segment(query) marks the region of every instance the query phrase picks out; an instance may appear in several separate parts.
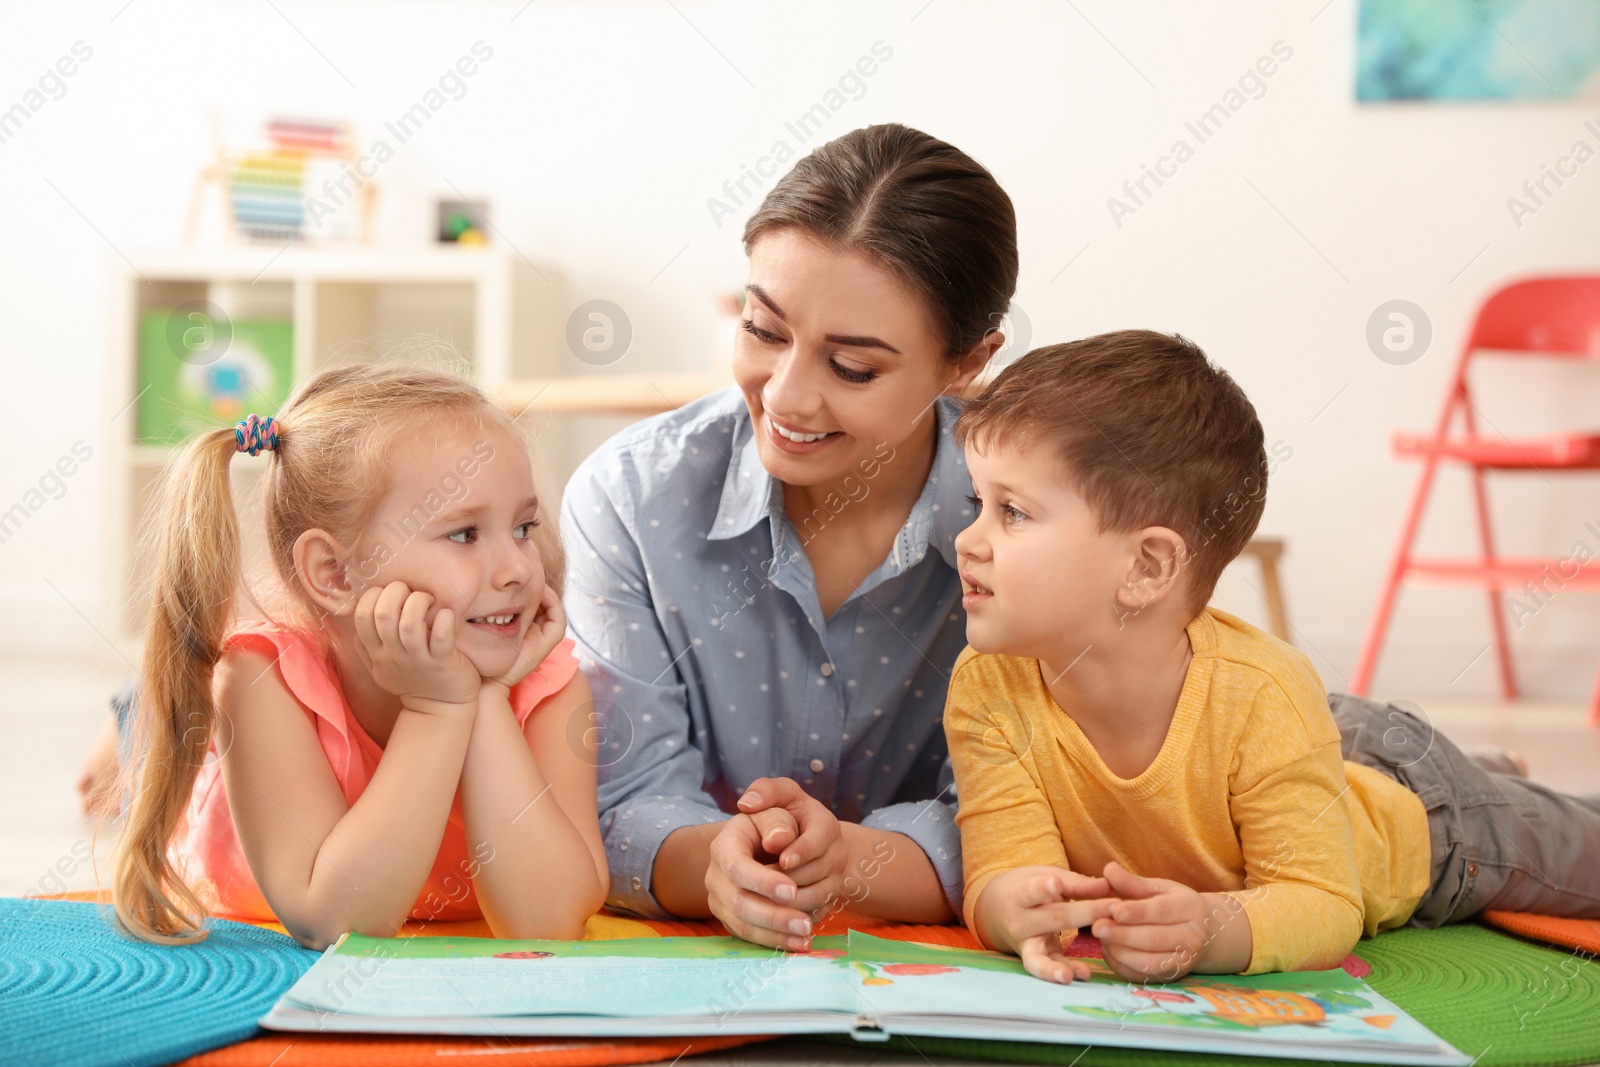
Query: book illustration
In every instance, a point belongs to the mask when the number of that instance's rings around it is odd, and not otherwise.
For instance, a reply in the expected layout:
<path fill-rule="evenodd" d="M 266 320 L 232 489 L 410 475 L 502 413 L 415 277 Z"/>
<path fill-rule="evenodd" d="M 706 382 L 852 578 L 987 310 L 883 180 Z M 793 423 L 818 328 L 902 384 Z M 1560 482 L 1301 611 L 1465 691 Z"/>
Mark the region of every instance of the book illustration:
<path fill-rule="evenodd" d="M 468 938 L 375 939 L 349 935 L 327 951 L 262 1022 L 273 1029 L 382 1033 L 477 1033 L 534 1035 L 651 1036 L 703 1034 L 851 1033 L 864 1041 L 894 1034 L 1178 1049 L 1264 1056 L 1317 1054 L 1331 1061 L 1465 1065 L 1470 1061 L 1360 980 L 1341 970 L 1241 976 L 1190 976 L 1169 984 L 1139 986 L 1122 981 L 1100 960 L 1090 959 L 1091 977 L 1065 985 L 1036 980 L 1015 957 L 993 952 L 896 941 L 855 933 L 816 938 L 809 952 L 787 953 L 727 937 L 678 937 L 599 941 L 502 941 Z"/>
<path fill-rule="evenodd" d="M 930 990 L 924 981 L 935 977 L 957 990 L 968 985 L 962 975 L 968 969 L 1013 974 L 1048 990 L 1095 986 L 1118 991 L 1109 1003 L 1067 1003 L 1064 1012 L 1100 1022 L 1247 1032 L 1276 1027 L 1294 1027 L 1366 1039 L 1366 1029 L 1390 1032 L 1402 1016 L 1376 993 L 1341 970 L 1251 977 L 1194 975 L 1165 985 L 1133 986 L 1117 976 L 1102 960 L 1086 959 L 1091 971 L 1088 981 L 1057 988 L 1027 975 L 1019 960 L 996 953 L 977 953 L 957 948 L 889 941 L 852 933 L 848 963 L 866 987 L 884 987 L 915 978 L 913 996 L 922 997 Z"/>

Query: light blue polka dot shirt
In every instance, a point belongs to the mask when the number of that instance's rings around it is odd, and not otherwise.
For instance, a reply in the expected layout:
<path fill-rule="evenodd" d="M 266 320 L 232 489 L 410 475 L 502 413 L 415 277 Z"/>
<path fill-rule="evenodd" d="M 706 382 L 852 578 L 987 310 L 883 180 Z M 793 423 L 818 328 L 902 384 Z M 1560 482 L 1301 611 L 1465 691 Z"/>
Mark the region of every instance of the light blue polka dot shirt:
<path fill-rule="evenodd" d="M 848 500 L 835 496 L 796 529 L 782 507 L 781 485 L 760 464 L 748 409 L 737 389 L 728 389 L 624 430 L 589 457 L 574 474 L 562 502 L 561 528 L 569 562 L 564 600 L 570 631 L 596 699 L 601 824 L 611 875 L 608 905 L 648 917 L 667 917 L 649 889 L 659 846 L 676 829 L 724 820 L 748 784 L 762 776 L 789 776 L 842 819 L 908 835 L 928 854 L 954 914 L 961 915 L 962 873 L 953 779 L 942 722 L 949 672 L 966 641 L 953 537 L 973 519 L 964 457 L 949 434 L 958 410 L 947 398 L 934 405 L 940 430 L 933 469 L 888 555 L 830 617 L 824 618 L 804 545 Z M 896 458 L 887 444 L 845 492 L 862 500 L 875 480 L 896 477 Z"/>

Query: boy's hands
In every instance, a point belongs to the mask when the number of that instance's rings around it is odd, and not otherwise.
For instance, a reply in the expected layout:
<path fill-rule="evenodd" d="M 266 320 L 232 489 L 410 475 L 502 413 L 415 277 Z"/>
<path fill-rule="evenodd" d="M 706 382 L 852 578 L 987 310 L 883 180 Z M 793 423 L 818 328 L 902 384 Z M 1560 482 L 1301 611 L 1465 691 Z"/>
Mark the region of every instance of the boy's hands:
<path fill-rule="evenodd" d="M 1092 931 L 1101 941 L 1103 958 L 1115 973 L 1132 982 L 1170 982 L 1198 968 L 1215 974 L 1244 970 L 1250 962 L 1249 921 L 1236 901 L 1225 894 L 1203 894 L 1176 881 L 1139 877 L 1113 861 L 1105 866 L 1104 879 L 1119 898 L 1106 917 L 1094 921 Z M 1243 957 L 1240 961 L 1241 935 Z"/>
<path fill-rule="evenodd" d="M 566 620 L 560 597 L 547 585 L 544 589 L 540 602 L 522 639 L 516 659 L 508 670 L 496 677 L 483 677 L 483 684 L 493 683 L 504 687 L 507 692 L 536 669 L 565 636 Z"/>
<path fill-rule="evenodd" d="M 1037 978 L 1060 983 L 1088 979 L 1090 971 L 1088 963 L 1065 956 L 1062 940 L 1070 941 L 1078 929 L 1108 915 L 1117 901 L 1109 899 L 1110 887 L 1105 878 L 1092 878 L 1060 868 L 1036 866 L 1012 869 L 995 877 L 984 889 L 978 905 L 978 920 L 986 939 L 995 948 L 1018 955 L 1028 971 Z"/>
<path fill-rule="evenodd" d="M 457 622 L 451 609 L 441 609 L 429 627 L 425 614 L 434 601 L 432 594 L 413 590 L 397 580 L 385 586 L 366 589 L 352 610 L 359 651 L 378 686 L 401 698 L 404 708 L 430 714 L 458 714 L 461 705 L 475 710 L 481 678 L 477 670 L 455 644 Z"/>

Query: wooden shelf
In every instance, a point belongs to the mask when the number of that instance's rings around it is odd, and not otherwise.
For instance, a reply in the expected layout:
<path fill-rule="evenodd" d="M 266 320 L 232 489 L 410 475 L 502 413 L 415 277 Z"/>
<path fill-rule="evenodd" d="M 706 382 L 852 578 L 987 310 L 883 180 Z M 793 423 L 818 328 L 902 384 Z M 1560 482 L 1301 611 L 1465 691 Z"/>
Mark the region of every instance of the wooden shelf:
<path fill-rule="evenodd" d="M 667 373 L 650 375 L 620 375 L 570 376 L 509 381 L 495 393 L 496 402 L 512 414 L 530 413 L 575 416 L 597 415 L 644 416 L 672 410 L 733 383 L 730 377 L 716 374 Z"/>

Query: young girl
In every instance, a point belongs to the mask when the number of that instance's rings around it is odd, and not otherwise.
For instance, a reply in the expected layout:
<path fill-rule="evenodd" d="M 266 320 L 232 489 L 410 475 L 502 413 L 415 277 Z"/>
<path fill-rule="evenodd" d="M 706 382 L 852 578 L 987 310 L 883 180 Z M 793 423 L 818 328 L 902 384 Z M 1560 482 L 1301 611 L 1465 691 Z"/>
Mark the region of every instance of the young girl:
<path fill-rule="evenodd" d="M 347 931 L 390 937 L 409 918 L 484 918 L 500 937 L 576 938 L 602 902 L 609 879 L 598 829 L 590 692 L 563 632 L 559 542 L 540 518 L 528 453 L 513 423 L 465 380 L 427 369 L 368 364 L 329 369 L 306 384 L 275 419 L 257 417 L 194 438 L 170 470 L 130 771 L 128 816 L 118 845 L 113 896 L 119 924 L 144 940 L 173 943 L 201 937 L 206 913 L 279 921 L 305 946 L 324 947 Z M 282 594 L 267 620 L 244 625 L 239 529 L 229 494 L 229 464 L 236 451 L 271 453 L 261 500 L 267 546 Z"/>

